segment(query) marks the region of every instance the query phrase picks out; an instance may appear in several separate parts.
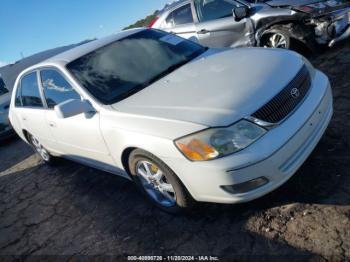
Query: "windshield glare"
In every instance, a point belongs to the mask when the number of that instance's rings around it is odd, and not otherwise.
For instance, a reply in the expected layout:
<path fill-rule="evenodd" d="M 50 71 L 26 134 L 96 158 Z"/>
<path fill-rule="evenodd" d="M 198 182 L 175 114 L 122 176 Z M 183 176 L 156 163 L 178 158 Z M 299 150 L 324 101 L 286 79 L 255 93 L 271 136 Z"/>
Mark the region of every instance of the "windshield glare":
<path fill-rule="evenodd" d="M 151 30 L 145 30 L 112 43 L 80 58 L 68 64 L 67 68 L 84 87 L 96 98 L 104 104 L 113 104 L 138 91 L 155 81 L 166 74 L 176 69 L 177 65 L 181 66 L 183 64 L 203 53 L 206 49 L 199 45 L 192 42 L 161 31 Z"/>

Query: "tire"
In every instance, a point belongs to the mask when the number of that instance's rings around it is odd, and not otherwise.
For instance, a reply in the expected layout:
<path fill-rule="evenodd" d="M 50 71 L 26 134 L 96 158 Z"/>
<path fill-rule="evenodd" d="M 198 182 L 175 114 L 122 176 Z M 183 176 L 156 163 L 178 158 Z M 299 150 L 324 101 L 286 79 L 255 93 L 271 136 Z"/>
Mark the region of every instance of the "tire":
<path fill-rule="evenodd" d="M 195 201 L 173 171 L 162 161 L 152 154 L 140 149 L 136 149 L 131 154 L 129 158 L 129 168 L 133 179 L 140 190 L 152 203 L 164 211 L 170 213 L 175 214 L 185 210 L 189 210 L 193 206 Z M 149 174 L 146 169 L 148 167 Z"/>
<path fill-rule="evenodd" d="M 46 164 L 51 165 L 55 164 L 55 157 L 53 157 L 45 147 L 41 144 L 37 138 L 29 133 L 27 135 L 28 140 L 30 144 L 34 150 L 40 157 L 42 161 Z"/>
<path fill-rule="evenodd" d="M 292 39 L 292 36 L 290 32 L 285 28 L 281 25 L 279 26 L 275 26 L 265 31 L 262 35 L 260 41 L 260 45 L 261 47 L 274 48 L 293 49 L 294 45 L 293 46 L 295 40 Z"/>

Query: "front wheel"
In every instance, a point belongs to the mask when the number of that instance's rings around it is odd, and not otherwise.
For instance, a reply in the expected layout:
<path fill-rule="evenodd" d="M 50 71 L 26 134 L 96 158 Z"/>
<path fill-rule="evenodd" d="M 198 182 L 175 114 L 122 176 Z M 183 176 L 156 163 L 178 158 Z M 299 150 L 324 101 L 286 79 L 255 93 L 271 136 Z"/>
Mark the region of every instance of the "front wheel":
<path fill-rule="evenodd" d="M 194 201 L 184 186 L 171 169 L 162 161 L 153 155 L 143 150 L 137 149 L 131 153 L 129 160 L 129 165 L 132 177 L 140 189 L 151 202 L 163 210 L 170 213 L 177 213 L 192 206 Z"/>
<path fill-rule="evenodd" d="M 288 34 L 285 30 L 279 29 L 272 29 L 266 31 L 261 38 L 260 44 L 262 47 L 271 48 L 275 48 L 290 49 L 292 48 L 291 44 L 292 40 L 289 33 Z"/>

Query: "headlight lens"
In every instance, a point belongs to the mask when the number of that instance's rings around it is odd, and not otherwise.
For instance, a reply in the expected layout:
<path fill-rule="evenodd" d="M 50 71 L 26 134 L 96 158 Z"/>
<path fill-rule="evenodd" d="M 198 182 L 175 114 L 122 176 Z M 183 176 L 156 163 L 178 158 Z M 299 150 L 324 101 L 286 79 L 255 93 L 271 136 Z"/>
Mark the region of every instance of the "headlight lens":
<path fill-rule="evenodd" d="M 303 61 L 305 64 L 310 74 L 312 80 L 315 77 L 316 71 L 314 67 L 308 59 L 303 56 L 302 57 Z"/>
<path fill-rule="evenodd" d="M 267 132 L 264 128 L 260 127 L 253 123 L 246 120 L 242 120 L 231 126 L 224 128 L 214 128 L 210 129 L 178 139 L 175 143 L 179 150 L 189 159 L 193 161 L 202 161 L 211 160 L 231 154 L 241 150 L 247 147 L 264 135 Z"/>

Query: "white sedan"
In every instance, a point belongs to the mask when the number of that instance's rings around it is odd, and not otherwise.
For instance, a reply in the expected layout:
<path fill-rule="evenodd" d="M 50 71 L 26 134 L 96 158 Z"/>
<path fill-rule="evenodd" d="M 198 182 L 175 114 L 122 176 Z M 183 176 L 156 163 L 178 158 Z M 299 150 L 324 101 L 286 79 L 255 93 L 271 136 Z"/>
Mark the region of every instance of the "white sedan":
<path fill-rule="evenodd" d="M 280 186 L 292 176 L 308 157 L 325 131 L 332 116 L 332 94 L 328 78 L 316 69 L 302 56 L 287 50 L 250 48 L 244 49 L 209 49 L 171 34 L 151 29 L 136 29 L 122 32 L 75 48 L 27 69 L 18 76 L 12 97 L 10 109 L 10 120 L 17 133 L 36 150 L 45 162 L 50 163 L 55 157 L 60 156 L 133 180 L 150 200 L 165 211 L 176 212 L 191 206 L 197 201 L 224 203 L 235 203 L 249 201 L 264 195 Z"/>

